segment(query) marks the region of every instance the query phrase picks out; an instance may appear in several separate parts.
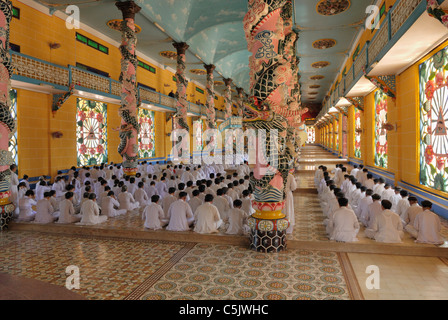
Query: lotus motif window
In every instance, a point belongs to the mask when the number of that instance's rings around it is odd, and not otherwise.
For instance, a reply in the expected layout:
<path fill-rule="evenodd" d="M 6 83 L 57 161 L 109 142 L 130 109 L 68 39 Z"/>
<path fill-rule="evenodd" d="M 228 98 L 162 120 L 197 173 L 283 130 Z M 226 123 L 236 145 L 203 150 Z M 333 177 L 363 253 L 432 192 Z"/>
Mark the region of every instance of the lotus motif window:
<path fill-rule="evenodd" d="M 139 108 L 138 114 L 140 127 L 140 131 L 138 135 L 139 154 L 139 158 L 150 158 L 155 156 L 155 140 L 154 117 L 154 112 L 143 108 Z"/>
<path fill-rule="evenodd" d="M 308 138 L 307 139 L 307 143 L 309 143 L 310 144 L 315 143 L 315 128 L 313 127 L 307 127 L 307 134 Z"/>
<path fill-rule="evenodd" d="M 77 98 L 77 112 L 76 119 L 77 123 L 76 127 L 77 143 L 77 166 L 94 165 L 108 162 L 107 143 L 107 104 L 95 101 Z"/>
<path fill-rule="evenodd" d="M 384 91 L 378 90 L 375 94 L 375 155 L 374 162 L 376 166 L 387 169 L 388 167 L 388 143 L 387 130 L 383 127 L 387 122 L 388 107 L 387 102 L 387 95 L 382 92 Z"/>
<path fill-rule="evenodd" d="M 355 158 L 361 159 L 362 154 L 361 149 L 362 130 L 361 125 L 361 120 L 362 112 L 359 108 L 355 108 L 355 125 L 354 146 L 354 154 Z"/>
<path fill-rule="evenodd" d="M 425 186 L 441 191 L 448 192 L 448 168 L 446 163 L 448 154 L 448 82 L 446 73 L 448 69 L 448 47 L 437 53 L 427 61 L 421 64 L 419 72 L 420 84 L 420 183 Z"/>

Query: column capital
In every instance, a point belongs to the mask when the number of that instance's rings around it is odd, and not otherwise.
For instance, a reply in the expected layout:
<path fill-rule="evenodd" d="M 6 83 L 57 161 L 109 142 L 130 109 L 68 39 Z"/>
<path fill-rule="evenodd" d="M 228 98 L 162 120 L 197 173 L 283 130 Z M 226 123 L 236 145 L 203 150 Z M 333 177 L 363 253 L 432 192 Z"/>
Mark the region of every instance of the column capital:
<path fill-rule="evenodd" d="M 207 74 L 212 74 L 216 67 L 214 67 L 216 66 L 212 64 L 206 65 L 208 64 L 204 64 L 205 69 L 207 70 Z"/>
<path fill-rule="evenodd" d="M 225 86 L 230 86 L 232 83 L 232 79 L 230 78 L 224 78 L 223 80 L 225 84 Z"/>
<path fill-rule="evenodd" d="M 133 19 L 135 18 L 135 14 L 139 12 L 141 9 L 141 7 L 137 5 L 134 1 L 130 1 L 122 2 L 117 1 L 115 4 L 122 13 L 123 15 L 123 19 L 127 19 L 129 18 Z"/>
<path fill-rule="evenodd" d="M 177 51 L 177 53 L 178 55 L 185 54 L 186 50 L 190 47 L 189 46 L 186 42 L 173 42 L 172 44 L 175 48 Z"/>

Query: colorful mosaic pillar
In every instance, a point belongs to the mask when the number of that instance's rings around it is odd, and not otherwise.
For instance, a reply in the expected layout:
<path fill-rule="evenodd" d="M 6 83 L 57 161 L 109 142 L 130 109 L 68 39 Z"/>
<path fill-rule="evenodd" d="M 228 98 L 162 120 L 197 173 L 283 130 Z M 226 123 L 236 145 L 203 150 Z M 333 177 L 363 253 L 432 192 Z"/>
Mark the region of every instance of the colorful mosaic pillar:
<path fill-rule="evenodd" d="M 214 82 L 214 78 L 213 73 L 215 69 L 215 65 L 204 65 L 205 69 L 206 67 L 207 75 L 206 88 L 207 92 L 206 103 L 206 112 L 207 116 L 206 123 L 206 129 L 216 129 L 216 113 L 214 99 L 215 99 Z"/>
<path fill-rule="evenodd" d="M 120 141 L 118 151 L 123 157 L 123 170 L 126 175 L 134 176 L 137 172 L 138 146 L 138 134 L 139 130 L 138 115 L 137 111 L 138 107 L 137 79 L 136 75 L 138 59 L 135 52 L 136 48 L 137 38 L 135 34 L 135 15 L 142 9 L 131 0 L 126 2 L 116 2 L 116 5 L 123 15 L 123 19 L 121 27 L 122 37 L 122 42 L 119 48 L 122 56 L 121 61 L 121 68 L 120 81 L 122 85 L 121 98 L 121 106 L 119 110 L 119 114 L 122 119 L 119 133 Z"/>
<path fill-rule="evenodd" d="M 237 87 L 238 98 L 237 102 L 238 110 L 238 117 L 243 117 L 244 105 L 244 90 L 241 88 Z"/>
<path fill-rule="evenodd" d="M 232 117 L 232 94 L 231 87 L 232 79 L 224 79 L 225 86 L 226 86 L 224 98 L 225 100 L 225 111 L 226 109 L 225 115 L 225 119 L 230 119 L 228 118 Z"/>
<path fill-rule="evenodd" d="M 177 51 L 177 61 L 176 82 L 177 86 L 176 101 L 176 105 L 177 111 L 174 117 L 174 129 L 184 129 L 190 131 L 187 123 L 187 113 L 188 109 L 187 94 L 187 90 L 188 82 L 185 77 L 186 63 L 186 51 L 190 46 L 184 42 L 179 43 L 175 42 L 173 44 Z"/>
<path fill-rule="evenodd" d="M 284 24 L 285 11 L 290 1 L 284 0 L 263 0 L 255 1 L 249 0 L 248 11 L 244 19 L 244 27 L 249 51 L 253 53 L 249 60 L 250 68 L 250 76 L 251 102 L 244 112 L 246 127 L 255 129 L 257 133 L 257 157 L 253 177 L 250 181 L 255 199 L 252 206 L 256 211 L 248 221 L 251 229 L 250 240 L 251 249 L 262 252 L 278 252 L 286 249 L 286 230 L 290 225 L 282 211 L 285 205 L 285 189 L 288 175 L 294 161 L 291 148 L 286 144 L 288 123 L 287 119 L 277 111 L 282 111 L 288 108 L 287 104 L 289 87 L 292 80 L 292 69 L 290 60 L 283 54 L 288 50 L 285 32 L 288 26 Z M 261 134 L 263 129 L 266 133 L 265 137 Z M 263 148 L 266 152 L 260 152 Z"/>
<path fill-rule="evenodd" d="M 13 163 L 11 155 L 8 149 L 9 141 L 15 129 L 15 122 L 11 115 L 9 108 L 11 103 L 10 94 L 11 84 L 10 80 L 13 72 L 9 50 L 9 28 L 12 15 L 12 3 L 8 0 L 0 0 L 0 125 L 0 202 L 0 232 L 7 229 L 15 208 L 9 199 L 10 195 L 11 179 L 11 172 L 9 166 Z"/>

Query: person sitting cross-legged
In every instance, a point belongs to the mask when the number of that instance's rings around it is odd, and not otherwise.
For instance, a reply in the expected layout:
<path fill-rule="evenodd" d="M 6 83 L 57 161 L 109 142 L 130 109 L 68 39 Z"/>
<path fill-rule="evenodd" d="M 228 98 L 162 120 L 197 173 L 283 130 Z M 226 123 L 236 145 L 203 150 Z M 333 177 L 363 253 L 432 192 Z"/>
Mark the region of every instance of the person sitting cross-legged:
<path fill-rule="evenodd" d="M 329 221 L 331 231 L 330 240 L 333 240 L 343 242 L 353 242 L 358 241 L 357 236 L 360 227 L 356 216 L 353 210 L 348 208 L 348 199 L 344 198 L 339 198 L 338 201 L 340 208 L 334 212 L 333 219 Z"/>
<path fill-rule="evenodd" d="M 403 226 L 400 217 L 394 212 L 390 210 L 392 206 L 391 201 L 387 200 L 382 200 L 381 204 L 382 210 L 379 214 L 375 215 L 372 222 L 369 226 L 369 228 L 365 230 L 366 237 L 374 239 L 378 242 L 391 243 L 402 243 L 403 234 Z"/>

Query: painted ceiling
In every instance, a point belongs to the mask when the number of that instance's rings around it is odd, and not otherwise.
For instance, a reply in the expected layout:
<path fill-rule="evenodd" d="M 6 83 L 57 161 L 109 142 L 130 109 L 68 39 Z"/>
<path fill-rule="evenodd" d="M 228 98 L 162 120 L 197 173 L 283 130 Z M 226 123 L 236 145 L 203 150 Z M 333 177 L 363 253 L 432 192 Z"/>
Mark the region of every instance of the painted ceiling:
<path fill-rule="evenodd" d="M 176 61 L 159 53 L 166 51 L 175 51 L 171 41 L 185 42 L 190 46 L 187 55 L 187 77 L 191 80 L 195 80 L 205 85 L 205 75 L 190 73 L 194 69 L 204 69 L 203 63 L 216 65 L 215 80 L 220 81 L 224 78 L 232 78 L 234 86 L 242 87 L 249 95 L 249 71 L 248 62 L 249 54 L 243 28 L 243 19 L 247 11 L 247 0 L 134 0 L 142 9 L 136 16 L 136 23 L 142 30 L 138 35 L 137 50 L 163 65 L 175 68 Z M 353 46 L 356 36 L 363 27 L 367 16 L 366 7 L 377 1 L 371 0 L 294 0 L 294 25 L 299 34 L 297 45 L 297 54 L 300 58 L 299 69 L 302 99 L 302 103 L 321 103 L 324 99 Z M 79 1 L 81 22 L 119 42 L 121 38 L 120 33 L 109 28 L 106 24 L 109 20 L 122 18 L 121 13 L 114 4 L 114 0 Z M 47 6 L 64 11 L 66 0 L 37 1 Z M 218 93 L 222 93 L 224 86 L 215 87 Z"/>

